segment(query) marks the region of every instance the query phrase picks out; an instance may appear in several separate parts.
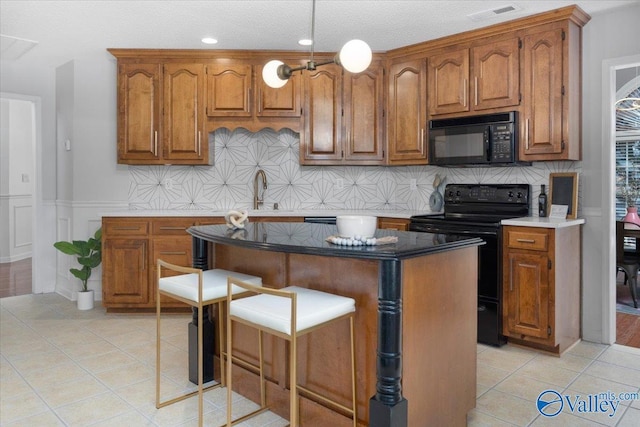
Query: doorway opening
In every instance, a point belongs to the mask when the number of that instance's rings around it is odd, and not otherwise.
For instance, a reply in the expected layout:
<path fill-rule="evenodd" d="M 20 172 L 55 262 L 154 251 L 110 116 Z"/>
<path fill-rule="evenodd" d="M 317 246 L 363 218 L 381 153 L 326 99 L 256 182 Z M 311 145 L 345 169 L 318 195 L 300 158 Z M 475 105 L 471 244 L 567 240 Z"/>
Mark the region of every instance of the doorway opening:
<path fill-rule="evenodd" d="M 629 186 L 636 178 L 640 179 L 640 109 L 622 110 L 615 108 L 619 99 L 640 94 L 640 56 L 605 61 L 603 104 L 612 106 L 608 109 L 604 108 L 604 119 L 603 128 L 606 144 L 604 156 L 609 158 L 608 166 L 610 183 L 603 200 L 604 212 L 609 219 L 609 247 L 614 249 L 605 258 L 604 266 L 611 265 L 607 289 L 604 290 L 603 305 L 605 341 L 640 348 L 640 310 L 635 310 L 629 295 L 629 286 L 624 284 L 624 275 L 619 275 L 615 266 L 615 225 L 626 213 L 626 200 L 618 190 L 619 186 Z M 635 241 L 628 243 L 635 248 Z"/>
<path fill-rule="evenodd" d="M 41 102 L 39 97 L 2 93 L 0 97 L 1 107 L 2 133 L 0 147 L 0 210 L 4 219 L 0 227 L 0 274 L 1 281 L 0 297 L 35 293 L 39 293 L 37 282 L 36 235 L 38 211 L 42 199 L 41 195 L 39 157 L 41 150 Z"/>

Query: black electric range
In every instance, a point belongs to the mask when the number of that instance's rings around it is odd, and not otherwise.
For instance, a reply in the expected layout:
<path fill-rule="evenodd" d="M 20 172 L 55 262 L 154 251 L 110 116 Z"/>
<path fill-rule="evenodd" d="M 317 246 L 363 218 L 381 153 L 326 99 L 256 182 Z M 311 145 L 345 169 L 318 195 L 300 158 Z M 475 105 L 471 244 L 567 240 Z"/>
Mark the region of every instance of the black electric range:
<path fill-rule="evenodd" d="M 500 222 L 504 219 L 530 216 L 530 184 L 447 184 L 444 194 L 444 213 L 437 215 L 418 215 L 411 217 L 410 230 L 434 234 L 434 239 L 441 241 L 452 241 L 470 236 L 482 238 L 487 244 L 479 247 L 478 268 L 478 342 L 499 346 L 505 343 L 506 339 L 502 334 L 502 235 Z"/>

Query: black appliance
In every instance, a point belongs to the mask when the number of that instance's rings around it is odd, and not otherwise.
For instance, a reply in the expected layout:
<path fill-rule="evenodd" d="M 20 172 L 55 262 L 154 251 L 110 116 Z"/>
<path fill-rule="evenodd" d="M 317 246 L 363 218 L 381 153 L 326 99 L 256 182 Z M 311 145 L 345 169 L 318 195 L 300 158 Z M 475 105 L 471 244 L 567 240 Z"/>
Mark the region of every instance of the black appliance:
<path fill-rule="evenodd" d="M 518 162 L 518 134 L 517 111 L 509 112 L 429 121 L 429 154 L 430 164 L 442 166 L 499 166 L 530 165 L 530 162 Z"/>
<path fill-rule="evenodd" d="M 530 216 L 530 184 L 449 184 L 445 187 L 444 202 L 444 213 L 437 215 L 418 215 L 410 217 L 410 231 L 432 233 L 435 241 L 446 242 L 471 237 L 480 237 L 487 243 L 479 247 L 478 270 L 478 342 L 498 346 L 507 342 L 502 333 L 502 234 L 500 222 L 504 219 Z"/>

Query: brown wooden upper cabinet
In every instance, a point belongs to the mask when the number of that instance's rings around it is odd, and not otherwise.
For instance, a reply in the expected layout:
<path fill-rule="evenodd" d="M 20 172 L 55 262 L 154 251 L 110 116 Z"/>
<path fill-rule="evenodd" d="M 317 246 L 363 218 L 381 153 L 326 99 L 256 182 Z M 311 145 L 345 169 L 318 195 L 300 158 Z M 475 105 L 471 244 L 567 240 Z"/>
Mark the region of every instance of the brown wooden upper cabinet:
<path fill-rule="evenodd" d="M 520 79 L 519 42 L 518 37 L 505 40 L 489 41 L 484 40 L 471 47 L 452 50 L 429 56 L 429 115 L 437 115 L 485 110 L 519 105 L 519 83 Z"/>
<path fill-rule="evenodd" d="M 321 66 L 316 70 L 296 72 L 282 88 L 274 89 L 267 86 L 261 77 L 262 67 L 275 56 L 292 67 L 306 64 L 306 54 L 298 52 L 125 49 L 108 49 L 118 60 L 118 162 L 126 164 L 209 164 L 208 133 L 220 128 L 236 129 L 241 127 L 253 132 L 266 128 L 277 130 L 287 128 L 300 133 L 300 163 L 307 165 L 403 165 L 427 164 L 428 120 L 433 117 L 444 118 L 510 111 L 517 111 L 519 119 L 519 161 L 581 160 L 581 30 L 590 17 L 575 5 L 551 11 L 376 54 L 370 67 L 362 73 L 352 74 L 333 64 Z M 334 56 L 317 52 L 315 60 L 322 63 Z"/>
<path fill-rule="evenodd" d="M 426 164 L 427 160 L 426 125 L 427 125 L 426 76 L 426 59 L 418 59 L 414 60 L 392 62 L 389 67 L 388 88 L 387 141 L 389 164 Z"/>
<path fill-rule="evenodd" d="M 164 65 L 164 107 L 163 122 L 164 126 L 163 137 L 163 158 L 169 162 L 192 164 L 209 164 L 208 136 L 204 111 L 205 95 L 205 70 L 203 65 L 195 63 L 183 64 L 168 63 Z"/>
<path fill-rule="evenodd" d="M 239 61 L 240 62 L 207 65 L 207 117 L 301 117 L 301 103 L 300 74 L 294 74 L 285 86 L 275 89 L 266 85 L 262 78 L 262 66 Z"/>
<path fill-rule="evenodd" d="M 580 77 L 581 73 L 580 38 L 580 28 L 572 22 L 561 22 L 555 24 L 533 29 L 527 32 L 523 38 L 523 108 L 520 120 L 520 159 L 526 161 L 559 160 L 581 160 Z"/>
<path fill-rule="evenodd" d="M 300 163 L 309 165 L 316 164 L 383 164 L 383 75 L 383 68 L 381 62 L 375 60 L 366 71 L 356 74 L 347 72 L 337 65 L 331 64 L 303 74 L 304 85 L 303 132 L 301 136 Z"/>
<path fill-rule="evenodd" d="M 118 64 L 118 163 L 129 164 L 209 164 L 208 137 L 206 131 L 206 122 L 203 109 L 205 92 L 204 67 L 200 64 L 181 64 L 171 63 L 165 64 L 157 63 L 128 63 Z"/>
<path fill-rule="evenodd" d="M 140 63 L 126 63 L 118 65 L 118 109 L 117 113 L 118 139 L 118 162 L 131 164 L 142 163 L 152 163 L 161 159 L 161 149 L 158 145 L 161 132 L 162 91 L 161 84 L 162 70 L 161 65 L 154 63 L 148 64 Z"/>

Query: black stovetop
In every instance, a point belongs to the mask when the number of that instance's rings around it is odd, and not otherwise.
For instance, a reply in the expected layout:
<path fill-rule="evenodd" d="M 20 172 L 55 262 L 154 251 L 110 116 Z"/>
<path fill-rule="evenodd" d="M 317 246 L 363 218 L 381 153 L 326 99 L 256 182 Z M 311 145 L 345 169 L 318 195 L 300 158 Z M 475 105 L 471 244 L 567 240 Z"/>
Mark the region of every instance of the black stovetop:
<path fill-rule="evenodd" d="M 500 223 L 501 220 L 506 219 L 530 216 L 530 184 L 448 184 L 445 189 L 444 196 L 444 213 L 440 215 L 416 215 L 411 217 L 412 223 L 431 223 L 454 222 L 481 223 L 485 224 L 494 223 Z"/>

